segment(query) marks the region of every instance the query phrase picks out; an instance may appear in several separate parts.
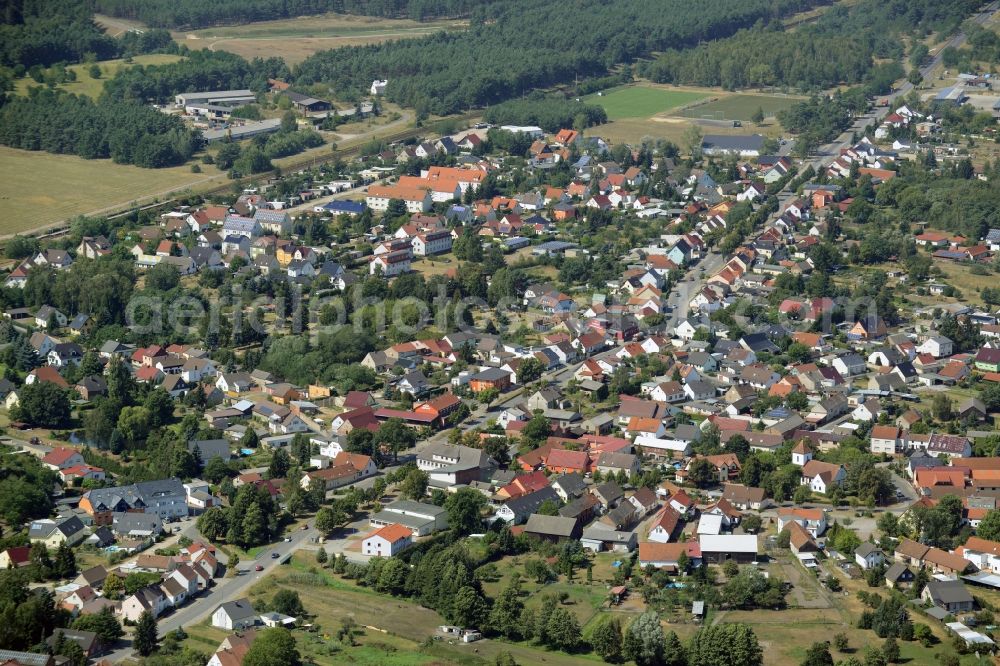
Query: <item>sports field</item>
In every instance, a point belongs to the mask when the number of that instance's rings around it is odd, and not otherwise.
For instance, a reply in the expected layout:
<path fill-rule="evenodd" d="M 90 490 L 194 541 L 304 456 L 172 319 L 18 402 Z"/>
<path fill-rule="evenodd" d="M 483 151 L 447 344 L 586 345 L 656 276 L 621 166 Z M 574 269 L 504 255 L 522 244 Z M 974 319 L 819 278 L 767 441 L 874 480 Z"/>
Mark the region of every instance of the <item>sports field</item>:
<path fill-rule="evenodd" d="M 76 73 L 76 81 L 57 85 L 57 88 L 72 93 L 96 98 L 103 90 L 104 81 L 113 77 L 120 69 L 138 65 L 150 65 L 171 63 L 181 60 L 182 56 L 167 54 L 149 54 L 134 57 L 129 64 L 120 59 L 103 61 L 96 63 L 101 68 L 101 78 L 95 79 L 89 75 L 90 64 L 71 65 L 66 68 Z M 44 87 L 46 84 L 39 83 L 28 77 L 23 77 L 15 81 L 15 92 L 22 95 L 26 95 L 29 87 L 33 86 Z"/>
<path fill-rule="evenodd" d="M 667 89 L 648 86 L 624 86 L 597 94 L 590 95 L 585 98 L 586 102 L 604 107 L 610 121 L 628 118 L 643 118 L 668 111 L 702 99 L 708 96 L 707 92 Z"/>
<path fill-rule="evenodd" d="M 147 202 L 192 185 L 205 183 L 212 179 L 225 179 L 214 166 L 202 165 L 203 173 L 191 173 L 189 166 L 160 169 L 147 169 L 114 163 L 110 160 L 85 160 L 75 156 L 59 155 L 0 147 L 0 196 L 6 212 L 0 225 L 0 237 L 38 229 L 67 218 L 125 204 L 140 197 Z"/>
<path fill-rule="evenodd" d="M 773 117 L 777 112 L 788 108 L 804 98 L 796 96 L 744 94 L 731 94 L 718 97 L 701 104 L 694 104 L 681 111 L 680 115 L 690 118 L 721 120 L 732 120 L 749 121 L 758 108 L 763 110 L 765 117 Z"/>
<path fill-rule="evenodd" d="M 390 19 L 329 13 L 317 16 L 257 22 L 246 25 L 215 27 L 192 31 L 174 33 L 175 41 L 193 49 L 225 50 L 248 58 L 279 56 L 290 64 L 298 63 L 315 52 L 342 46 L 355 46 L 423 36 L 442 30 L 465 28 L 465 21 L 437 21 L 421 22 L 405 19 Z"/>

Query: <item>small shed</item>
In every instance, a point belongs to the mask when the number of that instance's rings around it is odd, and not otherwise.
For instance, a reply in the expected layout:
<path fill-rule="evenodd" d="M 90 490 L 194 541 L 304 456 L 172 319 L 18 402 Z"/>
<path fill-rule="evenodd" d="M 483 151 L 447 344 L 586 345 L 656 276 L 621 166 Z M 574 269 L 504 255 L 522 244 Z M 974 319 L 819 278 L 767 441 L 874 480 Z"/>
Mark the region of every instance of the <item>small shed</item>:
<path fill-rule="evenodd" d="M 611 587 L 610 594 L 611 605 L 618 605 L 628 596 L 628 590 L 626 586 L 622 585 L 622 586 Z"/>
<path fill-rule="evenodd" d="M 705 604 L 704 600 L 693 601 L 692 608 L 692 614 L 695 620 L 700 621 L 704 618 Z"/>

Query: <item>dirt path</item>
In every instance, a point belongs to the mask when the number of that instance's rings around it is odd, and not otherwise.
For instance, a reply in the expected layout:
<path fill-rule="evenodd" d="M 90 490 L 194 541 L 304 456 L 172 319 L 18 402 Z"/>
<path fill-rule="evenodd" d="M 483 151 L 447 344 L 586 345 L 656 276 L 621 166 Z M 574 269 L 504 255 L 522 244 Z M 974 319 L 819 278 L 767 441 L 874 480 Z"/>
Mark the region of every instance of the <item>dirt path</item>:
<path fill-rule="evenodd" d="M 116 37 L 131 30 L 145 29 L 146 27 L 142 22 L 119 18 L 99 14 L 95 14 L 94 20 L 99 27 L 112 37 Z"/>

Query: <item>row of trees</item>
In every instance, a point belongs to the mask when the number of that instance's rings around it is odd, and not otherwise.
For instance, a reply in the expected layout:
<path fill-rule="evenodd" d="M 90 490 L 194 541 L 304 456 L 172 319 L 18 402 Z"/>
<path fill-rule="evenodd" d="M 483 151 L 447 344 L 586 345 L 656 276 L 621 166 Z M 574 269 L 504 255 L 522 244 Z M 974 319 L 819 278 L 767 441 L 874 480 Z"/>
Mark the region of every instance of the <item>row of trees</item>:
<path fill-rule="evenodd" d="M 603 107 L 565 99 L 561 97 L 550 97 L 539 94 L 535 94 L 526 99 L 512 100 L 489 108 L 483 117 L 486 121 L 493 124 L 536 125 L 548 132 L 556 132 L 562 128 L 576 128 L 581 129 L 607 122 L 607 115 Z"/>
<path fill-rule="evenodd" d="M 519 577 L 515 576 L 492 601 L 484 595 L 475 567 L 479 563 L 471 560 L 466 549 L 458 543 L 447 545 L 439 543 L 424 551 L 408 554 L 409 561 L 399 558 L 375 558 L 367 565 L 348 564 L 339 557 L 332 564 L 334 571 L 383 593 L 409 597 L 437 611 L 449 622 L 462 626 L 483 628 L 489 633 L 514 641 L 531 641 L 549 648 L 573 653 L 593 650 L 610 664 L 632 659 L 638 666 L 720 666 L 762 663 L 762 651 L 752 630 L 745 626 L 728 624 L 701 630 L 685 647 L 673 632 L 665 633 L 655 612 L 651 611 L 635 619 L 626 629 L 618 619 L 612 619 L 596 628 L 588 639 L 584 639 L 580 625 L 573 614 L 553 595 L 545 595 L 537 608 L 527 608 Z M 493 554 L 516 552 L 519 542 L 505 529 L 488 542 Z M 548 569 L 541 560 L 530 560 L 543 568 Z M 563 562 L 567 553 L 561 552 L 557 560 Z M 762 587 L 771 587 L 765 579 Z M 780 598 L 767 603 L 781 603 Z M 747 587 L 758 587 L 747 582 Z"/>
<path fill-rule="evenodd" d="M 473 107 L 489 106 L 534 90 L 579 77 L 604 75 L 610 67 L 667 48 L 690 47 L 702 40 L 723 37 L 766 17 L 784 15 L 818 4 L 807 0 L 750 1 L 738 3 L 710 0 L 695 5 L 678 0 L 652 4 L 636 0 L 625 0 L 611 5 L 594 0 L 583 0 L 574 7 L 575 20 L 587 25 L 587 30 L 552 30 L 552 26 L 565 23 L 565 9 L 557 4 L 517 0 L 508 0 L 478 7 L 468 31 L 436 34 L 425 38 L 322 52 L 310 57 L 296 68 L 296 82 L 303 85 L 324 82 L 337 89 L 364 90 L 374 78 L 389 78 L 388 100 L 439 115 Z"/>

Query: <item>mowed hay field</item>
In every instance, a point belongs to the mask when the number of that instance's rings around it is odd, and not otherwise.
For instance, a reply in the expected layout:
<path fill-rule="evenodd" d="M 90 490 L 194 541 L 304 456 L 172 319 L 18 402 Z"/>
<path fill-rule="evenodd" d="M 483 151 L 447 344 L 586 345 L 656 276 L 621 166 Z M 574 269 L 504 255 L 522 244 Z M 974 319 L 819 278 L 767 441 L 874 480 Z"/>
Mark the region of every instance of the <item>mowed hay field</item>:
<path fill-rule="evenodd" d="M 177 32 L 173 35 L 176 41 L 193 49 L 225 50 L 247 58 L 279 56 L 290 64 L 299 63 L 314 52 L 345 46 L 355 46 L 423 36 L 439 31 L 465 28 L 468 22 L 443 20 L 422 22 L 405 19 L 389 19 L 331 13 L 317 16 L 257 22 L 248 25 L 215 27 L 186 32 Z"/>
<path fill-rule="evenodd" d="M 173 63 L 182 59 L 180 55 L 164 54 L 149 54 L 135 57 L 128 63 L 121 59 L 102 61 L 95 63 L 101 68 L 101 78 L 95 79 L 89 75 L 90 64 L 71 65 L 66 68 L 76 73 L 76 81 L 59 84 L 57 88 L 75 94 L 88 96 L 94 98 L 98 97 L 103 90 L 104 81 L 113 77 L 121 68 L 127 68 L 137 65 L 153 65 Z M 42 87 L 46 86 L 28 77 L 23 77 L 15 81 L 15 92 L 20 95 L 26 95 L 30 86 Z"/>
<path fill-rule="evenodd" d="M 199 174 L 191 173 L 189 165 L 163 169 L 145 169 L 133 166 L 116 164 L 109 160 L 88 160 L 68 155 L 59 155 L 0 147 L 0 198 L 7 213 L 0 224 L 0 237 L 37 229 L 70 217 L 93 212 L 127 203 L 141 196 L 145 201 L 215 179 L 226 178 L 212 165 L 202 165 L 204 172 Z"/>
<path fill-rule="evenodd" d="M 758 133 L 778 138 L 783 130 L 773 119 L 774 114 L 803 98 L 794 96 L 742 93 L 730 93 L 716 89 L 687 87 L 677 88 L 648 83 L 640 83 L 607 90 L 601 95 L 594 94 L 583 98 L 586 102 L 604 107 L 610 122 L 590 130 L 594 134 L 612 142 L 637 143 L 645 138 L 664 139 L 682 146 L 692 125 L 698 125 L 704 134 L 739 134 Z M 759 107 L 769 119 L 760 125 L 750 123 L 750 118 Z M 733 128 L 731 120 L 741 120 L 743 127 Z"/>
<path fill-rule="evenodd" d="M 606 91 L 599 95 L 595 94 L 587 96 L 584 101 L 604 108 L 610 120 L 646 117 L 666 112 L 705 98 L 709 93 L 700 91 L 680 90 L 641 85 L 639 86 L 625 86 Z"/>
<path fill-rule="evenodd" d="M 766 117 L 773 117 L 780 111 L 790 107 L 805 98 L 797 96 L 742 94 L 734 94 L 716 98 L 700 104 L 694 104 L 687 107 L 680 114 L 689 118 L 701 118 L 719 120 L 733 120 L 748 121 L 758 109 L 762 109 Z"/>

